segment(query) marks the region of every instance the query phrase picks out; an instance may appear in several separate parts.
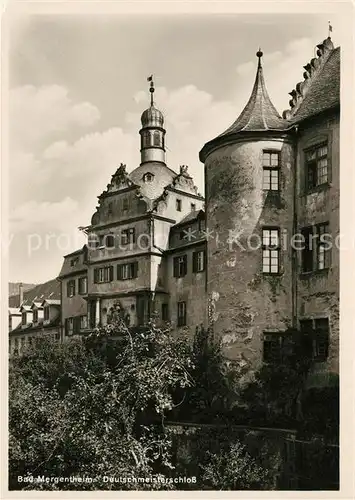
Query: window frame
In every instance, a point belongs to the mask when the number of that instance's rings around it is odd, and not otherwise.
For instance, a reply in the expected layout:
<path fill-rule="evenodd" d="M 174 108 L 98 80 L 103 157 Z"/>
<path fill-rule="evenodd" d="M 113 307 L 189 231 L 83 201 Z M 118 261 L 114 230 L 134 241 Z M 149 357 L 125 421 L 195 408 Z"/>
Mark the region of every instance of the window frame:
<path fill-rule="evenodd" d="M 283 351 L 285 339 L 285 334 L 280 332 L 263 332 L 263 353 L 262 357 L 263 363 L 268 364 L 281 364 L 283 360 Z M 270 344 L 270 345 L 278 343 L 278 355 L 275 356 L 273 349 L 271 347 L 267 357 L 266 354 L 266 345 Z M 274 337 L 277 342 L 274 342 L 274 339 L 271 338 Z M 266 358 L 270 355 L 269 359 Z"/>
<path fill-rule="evenodd" d="M 33 309 L 33 318 L 32 316 L 33 321 L 31 322 L 35 323 L 38 323 L 39 318 L 38 313 L 38 309 Z"/>
<path fill-rule="evenodd" d="M 67 297 L 70 298 L 74 297 L 76 293 L 76 280 L 74 279 L 69 279 L 67 283 Z"/>
<path fill-rule="evenodd" d="M 49 305 L 45 305 L 43 309 L 43 317 L 44 321 L 49 321 L 50 317 L 50 307 Z"/>
<path fill-rule="evenodd" d="M 87 276 L 83 276 L 85 277 L 80 277 L 78 280 L 78 294 L 81 295 L 86 295 L 88 292 L 88 280 Z M 85 283 L 84 292 L 83 290 L 82 283 L 84 282 Z"/>
<path fill-rule="evenodd" d="M 137 278 L 138 274 L 138 261 L 134 261 L 132 262 L 128 262 L 120 264 L 117 265 L 117 270 L 116 268 L 117 276 L 117 280 L 122 281 L 129 280 Z M 129 270 L 126 274 L 122 271 L 125 269 Z"/>
<path fill-rule="evenodd" d="M 263 169 L 262 186 L 263 191 L 274 193 L 280 193 L 281 161 L 281 155 L 279 150 L 266 149 L 262 151 L 262 165 Z M 272 180 L 272 172 L 277 172 L 277 189 L 272 188 L 273 183 Z M 265 187 L 265 172 L 269 172 L 268 187 Z M 277 164 L 273 164 L 273 160 L 272 156 L 277 156 Z M 269 155 L 269 162 L 265 162 L 265 155 Z"/>
<path fill-rule="evenodd" d="M 182 254 L 184 255 L 179 255 L 173 258 L 173 276 L 177 278 L 179 278 L 183 277 L 187 275 L 187 254 Z"/>
<path fill-rule="evenodd" d="M 161 308 L 161 317 L 162 321 L 169 321 L 169 307 L 168 303 L 162 303 Z"/>
<path fill-rule="evenodd" d="M 121 245 L 125 246 L 136 243 L 136 232 L 135 227 L 128 227 L 130 228 L 123 229 L 121 232 L 121 237 L 120 242 L 121 240 Z"/>
<path fill-rule="evenodd" d="M 303 342 L 307 343 L 310 356 L 313 362 L 326 362 L 329 356 L 330 330 L 329 317 L 325 317 L 321 318 L 306 318 L 299 321 L 300 326 L 300 330 L 302 334 Z M 324 326 L 321 326 L 322 322 Z"/>
<path fill-rule="evenodd" d="M 325 246 L 329 243 L 320 241 L 323 235 L 331 235 L 329 230 L 330 226 L 329 222 L 324 222 L 315 225 L 316 245 L 316 270 L 319 271 L 327 270 L 330 268 L 331 260 L 331 248 L 324 248 L 324 244 Z M 323 257 L 323 266 L 325 267 L 320 267 L 320 258 L 321 254 Z M 319 251 L 323 248 L 322 253 Z"/>
<path fill-rule="evenodd" d="M 113 280 L 113 266 L 105 266 L 101 267 L 98 267 L 94 268 L 93 273 L 94 271 L 94 283 L 99 284 L 112 282 Z M 102 277 L 99 276 L 102 275 Z"/>
<path fill-rule="evenodd" d="M 265 275 L 273 275 L 273 276 L 281 274 L 281 247 L 280 234 L 281 232 L 280 227 L 272 226 L 263 226 L 262 229 L 262 274 Z M 277 271 L 272 271 L 272 266 L 271 259 L 274 259 L 271 252 L 276 252 L 277 257 Z M 277 245 L 275 246 L 270 244 L 271 240 L 271 231 L 277 231 Z M 269 270 L 264 270 L 264 265 L 265 256 L 264 252 L 268 252 L 269 266 Z M 269 244 L 264 244 L 264 234 L 265 230 L 270 232 L 269 239 Z"/>
<path fill-rule="evenodd" d="M 305 182 L 306 192 L 309 193 L 313 191 L 328 185 L 330 176 L 329 151 L 329 144 L 327 140 L 325 140 L 314 145 L 304 150 L 305 178 Z M 322 154 L 318 156 L 318 152 L 326 147 L 326 154 Z M 326 166 L 320 166 L 319 162 L 326 159 Z M 308 157 L 313 151 L 315 154 L 315 158 L 308 159 Z M 327 173 L 319 175 L 322 170 Z M 324 177 L 327 179 L 321 181 L 319 180 Z M 311 177 L 312 179 L 310 183 Z"/>
<path fill-rule="evenodd" d="M 187 326 L 187 306 L 186 301 L 179 301 L 177 304 L 177 326 L 180 327 Z M 181 310 L 181 308 L 183 309 L 183 313 L 182 315 L 180 314 Z"/>
<path fill-rule="evenodd" d="M 193 253 L 193 273 L 197 273 L 204 272 L 206 268 L 206 252 L 203 248 L 203 250 L 198 250 L 194 252 Z M 201 265 L 201 258 L 202 260 L 202 266 L 199 266 L 199 261 Z"/>

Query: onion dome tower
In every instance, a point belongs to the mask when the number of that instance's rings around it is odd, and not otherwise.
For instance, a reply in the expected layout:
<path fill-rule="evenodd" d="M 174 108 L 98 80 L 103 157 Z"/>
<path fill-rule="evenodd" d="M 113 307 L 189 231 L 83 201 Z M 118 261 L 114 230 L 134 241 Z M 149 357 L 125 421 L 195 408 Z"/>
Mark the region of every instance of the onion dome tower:
<path fill-rule="evenodd" d="M 215 335 L 221 339 L 225 354 L 230 359 L 238 361 L 249 371 L 262 360 L 263 336 L 266 330 L 285 331 L 292 319 L 291 278 L 292 274 L 291 257 L 280 252 L 277 239 L 285 229 L 292 235 L 293 207 L 293 179 L 294 157 L 292 140 L 288 121 L 281 117 L 272 103 L 266 89 L 261 60 L 263 54 L 259 48 L 256 76 L 250 97 L 242 112 L 231 126 L 221 134 L 205 144 L 200 152 L 200 160 L 205 164 L 206 206 L 207 230 L 213 237 L 209 238 L 207 249 L 208 280 L 207 284 L 210 318 Z M 277 248 L 271 252 L 268 245 L 275 242 Z"/>
<path fill-rule="evenodd" d="M 165 139 L 164 118 L 162 112 L 155 107 L 153 96 L 155 90 L 153 76 L 149 76 L 148 80 L 150 83 L 150 94 L 151 98 L 150 107 L 143 112 L 141 116 L 141 121 L 142 127 L 139 132 L 141 137 L 141 164 L 151 161 L 165 163 Z"/>

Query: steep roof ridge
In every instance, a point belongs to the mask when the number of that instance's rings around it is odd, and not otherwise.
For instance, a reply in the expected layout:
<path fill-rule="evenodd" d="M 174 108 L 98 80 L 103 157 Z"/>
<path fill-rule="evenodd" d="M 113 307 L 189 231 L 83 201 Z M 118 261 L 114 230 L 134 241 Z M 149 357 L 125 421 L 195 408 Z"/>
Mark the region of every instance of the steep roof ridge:
<path fill-rule="evenodd" d="M 334 50 L 334 46 L 330 36 L 321 43 L 317 45 L 317 57 L 312 58 L 310 62 L 304 66 L 305 72 L 303 73 L 304 81 L 298 82 L 296 86 L 289 94 L 292 98 L 289 103 L 291 109 L 284 110 L 282 115 L 284 119 L 289 120 L 293 118 L 296 114 L 313 83 L 316 81 L 323 69 L 325 64 Z"/>

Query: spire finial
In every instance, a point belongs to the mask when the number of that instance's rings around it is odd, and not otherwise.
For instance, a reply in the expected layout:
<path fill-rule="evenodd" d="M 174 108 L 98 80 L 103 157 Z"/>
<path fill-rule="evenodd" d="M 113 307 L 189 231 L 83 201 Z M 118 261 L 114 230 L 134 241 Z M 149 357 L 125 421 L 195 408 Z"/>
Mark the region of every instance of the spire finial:
<path fill-rule="evenodd" d="M 153 75 L 150 75 L 147 79 L 148 82 L 150 82 L 150 86 L 149 90 L 151 94 L 151 105 L 152 107 L 154 103 L 153 98 L 153 94 L 155 90 L 154 86 Z"/>
<path fill-rule="evenodd" d="M 259 60 L 258 63 L 258 67 L 261 67 L 261 58 L 263 55 L 263 51 L 262 53 L 260 46 L 259 49 L 257 53 L 256 52 L 256 56 L 257 56 Z"/>
<path fill-rule="evenodd" d="M 328 38 L 331 38 L 331 32 L 333 31 L 332 24 L 331 26 L 330 21 L 328 21 Z"/>

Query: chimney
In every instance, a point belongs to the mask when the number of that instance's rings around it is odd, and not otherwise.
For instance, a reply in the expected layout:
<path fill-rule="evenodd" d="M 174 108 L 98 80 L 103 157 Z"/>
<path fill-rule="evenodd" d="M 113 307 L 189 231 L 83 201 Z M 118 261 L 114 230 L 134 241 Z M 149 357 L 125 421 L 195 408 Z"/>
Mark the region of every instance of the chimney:
<path fill-rule="evenodd" d="M 19 307 L 20 307 L 23 301 L 23 284 L 21 283 L 19 283 Z"/>

